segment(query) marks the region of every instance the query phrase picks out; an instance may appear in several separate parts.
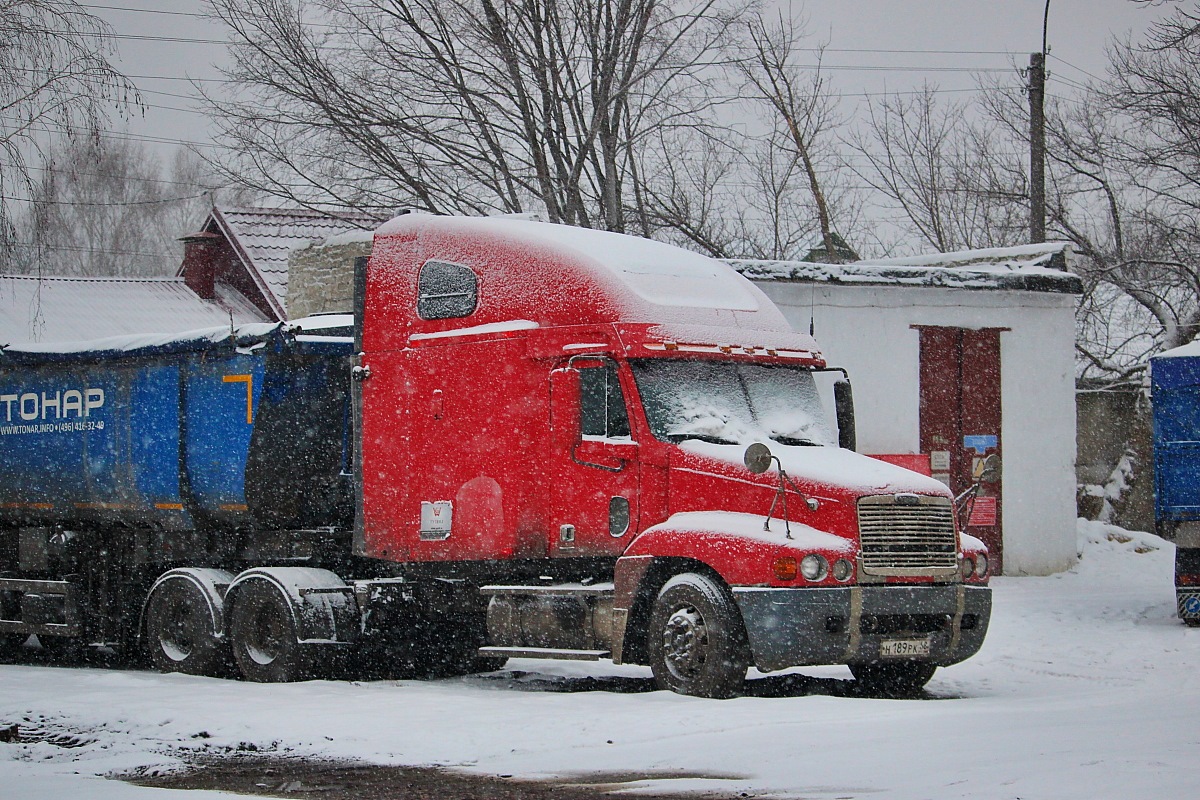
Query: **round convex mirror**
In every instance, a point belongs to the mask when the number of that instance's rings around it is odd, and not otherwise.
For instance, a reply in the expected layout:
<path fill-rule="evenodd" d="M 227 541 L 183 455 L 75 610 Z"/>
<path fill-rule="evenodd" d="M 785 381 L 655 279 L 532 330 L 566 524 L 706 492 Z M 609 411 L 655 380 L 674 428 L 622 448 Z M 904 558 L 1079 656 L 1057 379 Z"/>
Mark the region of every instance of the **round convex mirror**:
<path fill-rule="evenodd" d="M 770 450 L 765 444 L 756 442 L 750 445 L 746 450 L 744 456 L 744 464 L 750 471 L 756 474 L 760 474 L 765 472 L 770 468 L 773 457 Z"/>

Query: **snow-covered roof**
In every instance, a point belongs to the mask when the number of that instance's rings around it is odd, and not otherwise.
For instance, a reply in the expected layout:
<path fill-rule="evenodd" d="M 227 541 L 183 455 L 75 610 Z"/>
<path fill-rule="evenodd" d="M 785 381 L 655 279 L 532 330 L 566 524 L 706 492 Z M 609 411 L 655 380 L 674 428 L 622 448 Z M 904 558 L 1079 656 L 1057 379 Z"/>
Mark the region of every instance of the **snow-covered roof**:
<path fill-rule="evenodd" d="M 1200 341 L 1194 341 L 1187 344 L 1155 354 L 1151 359 L 1152 360 L 1184 357 L 1189 358 L 1200 357 Z"/>
<path fill-rule="evenodd" d="M 993 290 L 998 289 L 1077 294 L 1083 292 L 1080 278 L 1066 270 L 1070 262 L 1070 245 L 1065 241 L 1012 247 L 963 251 L 902 258 L 870 260 L 841 264 L 741 259 L 728 262 L 746 277 L 758 281 L 824 282 L 852 285 L 894 285 Z"/>
<path fill-rule="evenodd" d="M 253 348 L 266 343 L 274 337 L 288 337 L 302 346 L 318 343 L 325 349 L 333 348 L 349 353 L 352 346 L 353 315 L 326 314 L 285 322 L 265 322 L 259 321 L 233 325 L 228 324 L 168 333 L 134 333 L 80 340 L 17 344 L 10 346 L 0 345 L 0 365 L 7 363 L 27 364 L 45 361 L 84 360 L 102 357 L 150 355 L 181 352 L 193 352 L 225 348 Z"/>
<path fill-rule="evenodd" d="M 265 321 L 264 315 L 236 291 L 218 284 L 216 301 L 202 300 L 178 278 L 126 278 L 42 277 L 26 275 L 0 275 L 0 345 L 27 343 L 53 343 L 150 332 L 161 333 L 224 325 L 228 328 L 231 318 L 235 325 Z"/>
<path fill-rule="evenodd" d="M 344 213 L 334 215 L 303 209 L 257 208 L 213 208 L 204 229 L 223 234 L 231 245 L 236 255 L 280 317 L 284 319 L 288 284 L 288 256 L 291 251 L 342 234 L 371 231 L 380 221 L 367 215 Z"/>

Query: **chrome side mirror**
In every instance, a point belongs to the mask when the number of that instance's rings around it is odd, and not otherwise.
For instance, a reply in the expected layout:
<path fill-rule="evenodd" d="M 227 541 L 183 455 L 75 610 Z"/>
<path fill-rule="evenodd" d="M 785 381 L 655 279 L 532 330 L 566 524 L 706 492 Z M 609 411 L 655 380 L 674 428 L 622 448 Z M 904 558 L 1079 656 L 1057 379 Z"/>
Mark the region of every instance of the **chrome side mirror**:
<path fill-rule="evenodd" d="M 744 464 L 753 474 L 761 474 L 765 472 L 770 468 L 773 458 L 769 448 L 766 444 L 756 442 L 747 447 L 744 456 Z"/>

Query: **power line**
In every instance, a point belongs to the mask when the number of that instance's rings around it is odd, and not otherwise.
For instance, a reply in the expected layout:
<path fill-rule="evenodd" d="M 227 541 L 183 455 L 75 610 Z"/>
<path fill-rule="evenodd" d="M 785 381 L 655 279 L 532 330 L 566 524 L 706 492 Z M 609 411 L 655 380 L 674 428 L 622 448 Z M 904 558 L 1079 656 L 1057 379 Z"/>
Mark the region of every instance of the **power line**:
<path fill-rule="evenodd" d="M 14 246 L 45 250 L 93 254 L 99 251 L 106 255 L 117 255 L 158 258 L 178 258 L 179 253 L 150 253 L 135 251 L 114 250 L 107 248 L 89 248 L 66 245 L 52 245 L 29 242 L 15 242 Z"/>
<path fill-rule="evenodd" d="M 82 7 L 95 10 L 110 10 L 139 13 L 189 17 L 198 18 L 206 18 L 208 15 L 192 12 L 185 12 L 135 8 L 95 4 L 80 4 Z"/>
<path fill-rule="evenodd" d="M 870 54 L 923 54 L 946 55 L 996 55 L 1011 56 L 1018 55 L 1017 51 L 1005 50 L 980 50 L 962 49 L 916 48 L 901 49 L 897 48 L 795 48 L 801 52 L 857 53 Z M 85 8 L 97 10 L 109 10 L 133 13 L 179 16 L 201 19 L 212 19 L 210 15 L 200 13 L 159 10 L 96 4 L 80 4 Z M 341 27 L 306 21 L 302 23 L 305 27 L 337 28 Z M 193 40 L 199 42 L 230 44 L 226 41 Z"/>
<path fill-rule="evenodd" d="M 36 204 L 71 206 L 94 207 L 122 207 L 163 204 L 178 202 L 205 197 L 206 191 L 193 195 L 153 200 L 146 200 L 115 202 L 78 201 L 58 200 L 47 200 L 1 195 L 1 199 L 18 202 L 28 202 Z"/>
<path fill-rule="evenodd" d="M 1097 81 L 1102 81 L 1103 79 L 1088 71 L 1051 53 L 1047 53 L 1049 57 Z"/>
<path fill-rule="evenodd" d="M 202 189 L 206 192 L 217 191 L 225 187 L 219 186 L 205 186 L 196 182 L 178 181 L 160 178 L 139 177 L 129 179 L 128 182 L 139 183 L 152 183 Z M 104 178 L 109 176 L 102 173 L 85 172 L 70 170 L 71 176 L 93 177 Z M 27 170 L 46 173 L 58 173 L 56 169 L 49 167 L 29 166 Z"/>
<path fill-rule="evenodd" d="M 169 144 L 192 148 L 206 148 L 225 149 L 213 142 L 202 142 L 147 135 L 141 135 L 116 131 L 101 131 L 96 134 L 101 138 L 136 141 L 140 141 L 158 144 Z M 69 133 L 76 129 L 60 123 L 42 123 L 30 127 L 36 130 L 47 133 Z"/>

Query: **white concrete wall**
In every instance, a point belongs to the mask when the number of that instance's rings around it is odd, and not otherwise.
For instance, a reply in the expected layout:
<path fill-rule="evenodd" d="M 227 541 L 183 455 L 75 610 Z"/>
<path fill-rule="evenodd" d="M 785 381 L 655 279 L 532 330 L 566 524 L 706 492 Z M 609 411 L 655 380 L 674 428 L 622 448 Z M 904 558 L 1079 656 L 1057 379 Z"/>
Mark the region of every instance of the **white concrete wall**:
<path fill-rule="evenodd" d="M 1001 333 L 1004 563 L 1006 574 L 1048 574 L 1068 569 L 1076 560 L 1074 341 L 1074 295 L 1022 291 L 756 282 L 783 311 L 795 329 L 808 331 L 811 308 L 815 332 L 830 365 L 848 368 L 855 391 L 859 451 L 870 453 L 919 453 L 919 335 L 912 325 L 1011 329 Z"/>

